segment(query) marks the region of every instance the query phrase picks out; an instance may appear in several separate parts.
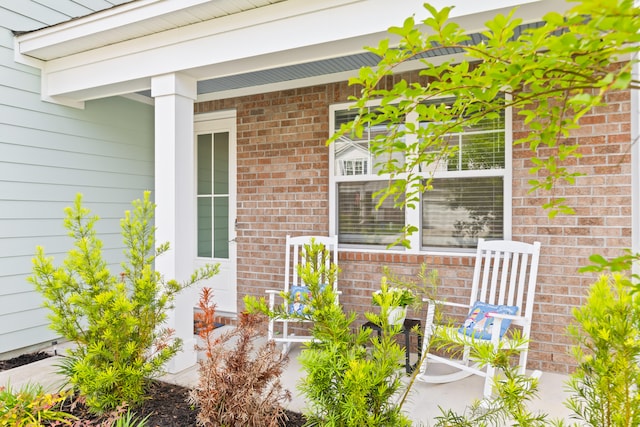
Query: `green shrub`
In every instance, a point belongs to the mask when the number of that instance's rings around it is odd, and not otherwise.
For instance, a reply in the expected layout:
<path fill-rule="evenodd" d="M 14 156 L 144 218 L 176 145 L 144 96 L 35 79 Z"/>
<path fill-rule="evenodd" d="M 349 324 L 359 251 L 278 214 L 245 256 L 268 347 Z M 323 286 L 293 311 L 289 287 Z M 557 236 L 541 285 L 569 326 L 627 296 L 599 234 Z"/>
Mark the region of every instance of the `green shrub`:
<path fill-rule="evenodd" d="M 401 377 L 405 374 L 399 369 L 404 359 L 404 351 L 392 336 L 399 330 L 400 326 L 392 327 L 378 316 L 372 314 L 370 320 L 382 322 L 383 326 L 381 339 L 372 337 L 370 329 L 353 328 L 355 314 L 345 314 L 340 306 L 332 303 L 320 306 L 314 296 L 312 301 L 314 326 L 312 335 L 316 341 L 307 344 L 298 358 L 306 374 L 300 382 L 299 389 L 306 396 L 310 411 L 307 416 L 312 425 L 333 426 L 408 426 L 412 424 L 401 411 L 401 405 L 396 404 L 396 395 L 402 387 Z M 332 300 L 334 291 L 328 286 L 324 291 L 328 300 Z M 390 308 L 384 305 L 381 307 L 383 314 Z"/>
<path fill-rule="evenodd" d="M 209 266 L 195 272 L 187 283 L 179 283 L 174 280 L 165 281 L 153 268 L 155 259 L 169 248 L 167 243 L 154 250 L 154 236 L 153 217 L 155 205 L 151 203 L 149 192 L 145 192 L 144 199 L 133 201 L 133 211 L 127 211 L 120 224 L 126 248 L 122 274 L 112 275 L 102 255 L 102 243 L 97 237 L 94 227 L 98 217 L 89 217 L 89 210 L 81 206 L 82 196 L 78 195 L 73 208 L 67 208 L 64 224 L 74 241 L 74 248 L 70 250 L 62 266 L 54 267 L 52 258 L 46 258 L 43 247 L 38 247 L 30 280 L 44 297 L 44 304 L 50 311 L 51 328 L 74 344 L 61 367 L 61 371 L 93 412 L 100 413 L 114 409 L 124 403 L 134 406 L 142 401 L 148 380 L 161 373 L 164 364 L 180 350 L 181 340 L 172 339 L 173 330 L 161 327 L 175 297 L 180 291 L 198 281 L 215 275 L 218 268 Z"/>
<path fill-rule="evenodd" d="M 64 392 L 52 394 L 44 392 L 42 386 L 34 384 L 29 384 L 14 392 L 10 387 L 0 387 L 0 426 L 24 427 L 40 426 L 47 422 L 58 422 L 58 425 L 72 425 L 72 420 L 76 419 L 72 415 L 57 409 L 58 405 L 67 398 L 67 393 Z"/>
<path fill-rule="evenodd" d="M 637 293 L 632 292 L 628 279 L 618 273 L 603 275 L 591 288 L 585 305 L 573 310 L 577 323 L 572 325 L 569 331 L 576 343 L 572 350 L 578 366 L 569 383 L 572 395 L 566 405 L 575 412 L 577 418 L 592 426 L 604 427 L 613 426 L 640 426 L 640 367 L 637 362 L 640 358 L 640 301 Z"/>
<path fill-rule="evenodd" d="M 382 326 L 382 339 L 373 338 L 370 329 L 354 328 L 355 313 L 345 314 L 341 306 L 335 303 L 337 297 L 332 285 L 338 273 L 337 265 L 331 264 L 328 272 L 326 265 L 328 254 L 323 245 L 313 242 L 305 247 L 306 262 L 298 266 L 298 274 L 310 291 L 309 309 L 304 318 L 311 318 L 313 341 L 306 344 L 298 358 L 305 373 L 297 387 L 305 395 L 308 407 L 305 413 L 310 426 L 342 427 L 381 426 L 398 427 L 411 425 L 410 421 L 401 411 L 402 406 L 397 400 L 402 384 L 404 351 L 392 337 L 400 330 L 400 326 L 390 326 L 385 318 L 390 308 L 390 298 L 381 301 L 381 315 L 367 314 L 368 319 Z M 272 316 L 287 317 L 286 304 L 274 312 L 270 312 L 263 300 L 259 302 L 251 298 L 244 298 L 249 310 L 260 310 Z M 329 279 L 326 286 L 321 285 L 325 280 Z"/>

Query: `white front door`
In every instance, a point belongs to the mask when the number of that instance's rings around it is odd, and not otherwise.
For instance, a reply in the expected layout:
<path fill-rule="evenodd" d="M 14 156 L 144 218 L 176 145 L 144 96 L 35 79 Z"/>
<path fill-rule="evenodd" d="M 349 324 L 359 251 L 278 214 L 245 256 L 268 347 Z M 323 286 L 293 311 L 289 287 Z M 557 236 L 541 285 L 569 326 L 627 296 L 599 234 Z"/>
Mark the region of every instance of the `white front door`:
<path fill-rule="evenodd" d="M 196 164 L 196 268 L 208 263 L 220 263 L 220 273 L 200 286 L 212 287 L 217 314 L 234 314 L 237 310 L 237 286 L 236 263 L 237 249 L 235 240 L 236 204 L 236 118 L 235 111 L 227 111 L 194 116 Z"/>

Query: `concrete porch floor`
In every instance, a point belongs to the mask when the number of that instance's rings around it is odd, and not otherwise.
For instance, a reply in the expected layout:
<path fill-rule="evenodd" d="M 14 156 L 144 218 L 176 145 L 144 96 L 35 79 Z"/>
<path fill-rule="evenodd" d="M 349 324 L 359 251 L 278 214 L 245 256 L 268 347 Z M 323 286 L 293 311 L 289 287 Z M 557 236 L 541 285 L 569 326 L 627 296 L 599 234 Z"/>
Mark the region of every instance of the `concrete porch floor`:
<path fill-rule="evenodd" d="M 431 426 L 434 418 L 442 413 L 438 408 L 451 409 L 460 413 L 475 400 L 482 398 L 483 378 L 472 376 L 463 380 L 446 384 L 430 384 L 416 382 L 403 409 L 417 426 Z M 563 403 L 568 397 L 565 384 L 568 378 L 566 375 L 545 372 L 540 379 L 538 397 L 530 402 L 529 408 L 534 412 L 548 413 L 550 419 L 561 419 L 571 425 L 570 412 Z M 55 372 L 60 357 L 53 357 L 24 366 L 0 372 L 0 385 L 10 384 L 14 390 L 27 383 L 39 383 L 51 391 L 56 391 L 63 381 Z M 288 366 L 281 378 L 284 387 L 292 392 L 293 398 L 287 408 L 302 413 L 305 407 L 305 402 L 302 396 L 298 394 L 296 386 L 303 373 L 297 360 L 300 350 L 300 345 L 294 345 L 289 355 L 290 359 Z M 160 380 L 189 387 L 196 385 L 198 378 L 197 366 L 176 373 L 163 375 Z M 230 326 L 226 326 L 218 330 L 224 330 Z M 59 346 L 58 353 L 62 352 Z"/>

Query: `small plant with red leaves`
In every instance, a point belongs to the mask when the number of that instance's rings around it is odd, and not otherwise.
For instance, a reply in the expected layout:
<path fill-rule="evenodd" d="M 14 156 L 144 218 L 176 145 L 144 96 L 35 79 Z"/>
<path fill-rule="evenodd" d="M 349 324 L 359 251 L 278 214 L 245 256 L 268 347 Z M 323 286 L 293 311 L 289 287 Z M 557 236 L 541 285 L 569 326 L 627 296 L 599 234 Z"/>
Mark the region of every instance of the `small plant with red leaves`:
<path fill-rule="evenodd" d="M 279 378 L 289 359 L 275 347 L 275 342 L 270 341 L 256 348 L 256 341 L 264 335 L 265 316 L 260 314 L 240 313 L 238 321 L 238 326 L 216 336 L 213 332 L 214 326 L 215 305 L 212 301 L 212 290 L 204 287 L 199 303 L 200 312 L 195 314 L 202 344 L 196 347 L 200 351 L 205 352 L 206 359 L 199 361 L 199 383 L 190 395 L 190 402 L 200 408 L 197 420 L 199 425 L 208 427 L 233 426 L 278 427 L 284 416 L 283 404 L 291 399 L 290 392 L 283 389 Z"/>

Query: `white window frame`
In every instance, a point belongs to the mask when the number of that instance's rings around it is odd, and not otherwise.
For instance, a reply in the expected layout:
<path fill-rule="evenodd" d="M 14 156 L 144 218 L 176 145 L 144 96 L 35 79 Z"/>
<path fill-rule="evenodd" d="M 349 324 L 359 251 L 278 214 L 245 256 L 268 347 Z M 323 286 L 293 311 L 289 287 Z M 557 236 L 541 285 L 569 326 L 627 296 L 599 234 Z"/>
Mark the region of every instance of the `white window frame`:
<path fill-rule="evenodd" d="M 512 109 L 508 107 L 505 111 L 505 169 L 488 169 L 468 171 L 450 171 L 445 173 L 447 178 L 503 176 L 504 190 L 503 234 L 505 240 L 512 239 L 512 214 L 513 146 Z M 410 248 L 396 247 L 389 249 L 385 247 L 374 248 L 366 245 L 342 244 L 340 249 L 374 252 L 405 252 L 411 254 L 427 254 L 431 253 L 441 255 L 452 254 L 471 253 L 470 249 L 458 248 L 422 248 L 421 235 L 422 226 L 421 209 L 422 201 L 415 208 L 405 207 L 405 225 L 414 225 L 420 230 L 409 236 Z M 339 182 L 380 181 L 387 181 L 390 177 L 375 175 L 359 175 L 337 176 L 336 171 L 335 146 L 331 144 L 329 154 L 329 225 L 330 235 L 336 235 L 338 231 L 337 222 L 337 186 Z M 329 105 L 329 128 L 332 135 L 335 130 L 335 111 L 345 110 L 352 106 L 352 103 L 340 103 Z M 380 101 L 372 101 L 367 104 L 368 108 L 380 105 Z M 440 172 L 436 170 L 433 174 L 434 179 L 445 176 Z M 416 115 L 409 114 L 406 120 L 416 120 Z M 407 144 L 413 143 L 409 138 L 415 138 L 415 135 L 408 135 Z M 371 163 L 368 168 L 373 169 Z"/>

